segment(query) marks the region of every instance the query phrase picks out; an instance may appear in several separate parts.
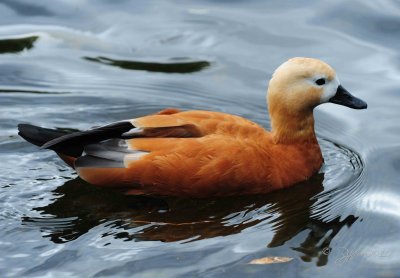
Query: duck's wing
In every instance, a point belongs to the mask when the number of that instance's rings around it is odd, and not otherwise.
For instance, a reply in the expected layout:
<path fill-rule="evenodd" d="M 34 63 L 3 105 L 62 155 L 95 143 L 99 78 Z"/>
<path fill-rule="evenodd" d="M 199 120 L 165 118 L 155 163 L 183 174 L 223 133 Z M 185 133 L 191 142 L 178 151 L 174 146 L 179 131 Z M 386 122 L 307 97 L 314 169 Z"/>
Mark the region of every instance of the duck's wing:
<path fill-rule="evenodd" d="M 143 137 L 151 138 L 168 137 L 184 138 L 191 137 L 200 137 L 201 133 L 195 124 L 172 117 L 171 114 L 179 113 L 179 110 L 173 109 L 161 110 L 158 114 L 131 120 L 125 120 L 83 131 L 64 134 L 60 134 L 60 136 L 56 136 L 41 144 L 41 149 L 51 149 L 58 153 L 74 157 L 80 157 L 86 146 L 90 145 L 111 139 L 129 139 Z"/>
<path fill-rule="evenodd" d="M 155 115 L 151 115 L 134 119 L 130 121 L 134 126 L 142 129 L 161 128 L 167 128 L 179 130 L 183 129 L 188 132 L 187 136 L 183 133 L 171 137 L 199 137 L 211 134 L 223 134 L 234 137 L 237 136 L 246 135 L 243 133 L 262 132 L 266 132 L 263 128 L 257 124 L 251 121 L 239 116 L 218 112 L 198 110 L 194 110 L 174 113 L 169 114 L 170 111 L 168 109 L 162 111 Z M 168 114 L 164 114 L 166 111 Z"/>
<path fill-rule="evenodd" d="M 240 136 L 245 137 L 249 134 L 263 133 L 264 129 L 256 124 L 248 120 L 241 117 L 217 112 L 195 110 L 182 112 L 176 109 L 165 109 L 156 114 L 137 118 L 130 120 L 125 120 L 83 131 L 70 133 L 54 138 L 42 144 L 41 148 L 54 150 L 59 154 L 75 157 L 81 156 L 86 146 L 91 145 L 112 139 L 154 138 L 188 138 L 201 137 L 212 134 L 223 134 L 234 137 Z"/>
<path fill-rule="evenodd" d="M 212 161 L 211 157 L 221 156 L 221 164 L 227 164 L 227 153 L 222 150 L 227 149 L 229 154 L 233 149 L 238 152 L 241 147 L 241 141 L 264 132 L 262 128 L 252 122 L 237 116 L 222 113 L 203 111 L 191 111 L 181 112 L 171 109 L 161 111 L 157 114 L 118 122 L 84 131 L 66 134 L 44 143 L 41 147 L 54 150 L 68 163 L 74 167 L 82 178 L 94 184 L 100 185 L 133 184 L 138 177 L 149 177 L 150 184 L 153 176 L 157 176 L 158 163 L 169 165 L 177 171 L 188 164 L 192 163 L 191 171 Z M 215 159 L 210 165 L 219 161 Z M 228 144 L 227 137 L 232 142 Z M 63 156 L 68 156 L 67 161 Z M 175 177 L 174 172 L 170 174 Z M 142 179 L 139 183 L 144 183 Z"/>

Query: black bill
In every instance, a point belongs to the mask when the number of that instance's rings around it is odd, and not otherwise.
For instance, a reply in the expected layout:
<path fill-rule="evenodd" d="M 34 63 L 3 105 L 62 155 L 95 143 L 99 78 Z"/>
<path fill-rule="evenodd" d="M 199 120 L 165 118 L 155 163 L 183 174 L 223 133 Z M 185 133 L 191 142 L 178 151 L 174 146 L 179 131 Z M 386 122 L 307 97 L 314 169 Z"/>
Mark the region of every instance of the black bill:
<path fill-rule="evenodd" d="M 349 107 L 355 109 L 366 109 L 367 107 L 367 103 L 360 99 L 355 97 L 349 93 L 346 89 L 339 85 L 339 86 L 335 95 L 328 101 L 330 102 L 341 105 Z"/>

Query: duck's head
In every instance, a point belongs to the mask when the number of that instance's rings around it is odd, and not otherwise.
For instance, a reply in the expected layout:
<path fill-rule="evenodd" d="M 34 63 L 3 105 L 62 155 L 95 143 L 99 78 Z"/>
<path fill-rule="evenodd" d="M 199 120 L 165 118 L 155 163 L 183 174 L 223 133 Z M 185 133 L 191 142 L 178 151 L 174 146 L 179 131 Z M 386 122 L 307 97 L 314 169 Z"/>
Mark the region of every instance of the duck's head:
<path fill-rule="evenodd" d="M 356 109 L 364 109 L 368 107 L 364 101 L 353 96 L 345 89 L 341 85 L 337 77 L 334 69 L 324 62 L 317 59 L 307 58 L 292 58 L 284 63 L 276 69 L 269 84 L 268 95 L 268 106 L 271 119 L 271 124 L 274 137 L 277 142 L 311 141 L 315 141 L 313 110 L 318 105 L 329 102 L 345 106 Z"/>
<path fill-rule="evenodd" d="M 276 69 L 269 84 L 268 95 L 268 101 L 270 112 L 277 106 L 289 112 L 293 113 L 310 111 L 320 104 L 326 103 L 330 102 L 356 109 L 363 109 L 367 108 L 366 102 L 353 96 L 345 89 L 341 85 L 337 77 L 334 69 L 323 61 L 317 59 L 297 57 L 288 60 Z"/>

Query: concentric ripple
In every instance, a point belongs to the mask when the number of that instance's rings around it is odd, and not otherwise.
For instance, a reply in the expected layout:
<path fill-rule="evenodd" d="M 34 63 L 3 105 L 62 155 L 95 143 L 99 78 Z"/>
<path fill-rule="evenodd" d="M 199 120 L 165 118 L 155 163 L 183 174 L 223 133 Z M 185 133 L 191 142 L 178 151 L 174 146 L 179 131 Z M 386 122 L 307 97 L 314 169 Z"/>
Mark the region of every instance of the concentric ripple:
<path fill-rule="evenodd" d="M 354 202 L 355 202 L 365 193 L 360 186 L 363 180 L 363 176 L 364 164 L 361 156 L 354 151 L 325 139 L 319 141 L 324 157 L 324 164 L 320 172 L 324 174 L 324 191 L 314 197 L 317 201 L 313 208 L 313 215 L 316 217 L 323 218 L 328 220 L 334 218 L 344 211 L 346 207 L 352 207 Z"/>
<path fill-rule="evenodd" d="M 326 139 L 320 139 L 319 142 L 324 158 L 324 164 L 321 170 L 325 177 L 324 182 L 324 187 L 326 191 L 346 185 L 347 185 L 359 177 L 364 167 L 363 162 L 361 158 L 357 153 L 350 149 L 335 143 Z"/>

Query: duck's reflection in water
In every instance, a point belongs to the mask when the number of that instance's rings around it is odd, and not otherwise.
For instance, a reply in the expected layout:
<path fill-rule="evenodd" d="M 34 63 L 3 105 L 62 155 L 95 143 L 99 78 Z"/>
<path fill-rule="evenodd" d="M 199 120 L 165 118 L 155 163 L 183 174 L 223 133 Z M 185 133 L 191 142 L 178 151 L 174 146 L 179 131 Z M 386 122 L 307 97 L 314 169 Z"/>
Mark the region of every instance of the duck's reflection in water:
<path fill-rule="evenodd" d="M 342 220 L 338 217 L 330 221 L 319 220 L 312 217 L 312 211 L 318 199 L 314 196 L 323 191 L 323 174 L 312 177 L 309 181 L 294 187 L 264 195 L 235 197 L 212 199 L 156 198 L 140 196 L 125 196 L 117 192 L 96 188 L 79 179 L 71 180 L 54 190 L 54 194 L 60 197 L 47 206 L 35 208 L 44 217 L 23 217 L 23 224 L 31 226 L 38 226 L 46 237 L 56 243 L 62 243 L 73 240 L 84 234 L 97 225 L 104 223 L 109 228 L 102 236 L 110 236 L 127 240 L 145 240 L 169 242 L 178 241 L 191 241 L 221 236 L 226 236 L 239 233 L 243 230 L 258 224 L 270 226 L 274 232 L 273 240 L 268 244 L 269 248 L 280 246 L 301 232 L 307 230 L 309 235 L 299 246 L 292 248 L 300 252 L 300 257 L 305 261 L 310 261 L 315 257 L 318 265 L 325 265 L 328 259 L 330 242 L 344 226 L 349 227 L 358 219 L 351 214 Z"/>

